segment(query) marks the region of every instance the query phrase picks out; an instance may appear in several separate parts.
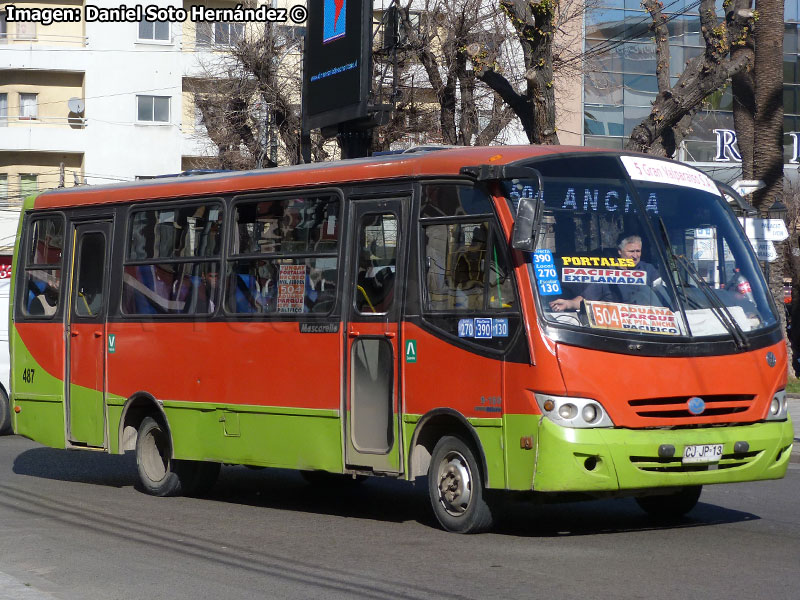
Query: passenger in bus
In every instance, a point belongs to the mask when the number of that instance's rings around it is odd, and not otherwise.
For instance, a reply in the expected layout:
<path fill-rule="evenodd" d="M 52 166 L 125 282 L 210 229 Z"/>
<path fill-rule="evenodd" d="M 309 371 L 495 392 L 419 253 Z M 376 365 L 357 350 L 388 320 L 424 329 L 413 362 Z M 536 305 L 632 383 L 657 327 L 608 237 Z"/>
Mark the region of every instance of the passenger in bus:
<path fill-rule="evenodd" d="M 483 305 L 484 269 L 488 235 L 485 223 L 473 228 L 469 244 L 458 253 L 454 276 L 455 287 L 459 298 L 458 304 L 466 308 L 479 308 Z"/>
<path fill-rule="evenodd" d="M 550 302 L 550 308 L 557 313 L 570 310 L 579 311 L 582 300 L 614 302 L 627 304 L 656 305 L 661 304 L 656 295 L 652 293 L 653 286 L 662 284 L 658 270 L 653 265 L 641 260 L 642 250 L 642 238 L 637 234 L 621 236 L 617 246 L 618 257 L 634 260 L 633 270 L 644 271 L 646 275 L 646 285 L 636 284 L 626 284 L 588 283 L 581 294 L 571 299 L 561 298 Z"/>
<path fill-rule="evenodd" d="M 56 312 L 59 294 L 58 289 L 46 282 L 38 279 L 30 278 L 28 287 L 27 314 L 34 316 L 52 316 Z"/>
<path fill-rule="evenodd" d="M 263 313 L 272 312 L 276 309 L 274 305 L 276 294 L 276 280 L 274 267 L 267 260 L 259 260 L 255 265 L 251 264 L 247 270 L 233 276 L 233 284 L 229 292 L 233 297 L 233 310 L 238 313 Z"/>

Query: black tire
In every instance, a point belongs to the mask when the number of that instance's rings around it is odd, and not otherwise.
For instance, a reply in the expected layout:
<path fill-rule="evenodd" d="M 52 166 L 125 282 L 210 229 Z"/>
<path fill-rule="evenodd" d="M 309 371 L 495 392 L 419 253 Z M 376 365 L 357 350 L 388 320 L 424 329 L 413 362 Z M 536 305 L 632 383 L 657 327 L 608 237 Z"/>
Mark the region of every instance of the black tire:
<path fill-rule="evenodd" d="M 438 441 L 433 451 L 428 472 L 428 491 L 434 514 L 443 528 L 448 531 L 458 533 L 478 533 L 486 531 L 492 526 L 493 518 L 491 509 L 486 500 L 482 473 L 472 450 L 462 439 L 452 436 L 445 436 Z"/>
<path fill-rule="evenodd" d="M 674 519 L 683 516 L 692 510 L 698 502 L 702 491 L 702 486 L 689 486 L 681 489 L 679 492 L 666 495 L 658 495 L 638 497 L 636 501 L 641 508 L 652 517 L 658 519 Z"/>
<path fill-rule="evenodd" d="M 9 399 L 4 389 L 0 386 L 0 435 L 4 435 L 12 433 L 10 407 Z"/>
<path fill-rule="evenodd" d="M 178 495 L 191 492 L 196 474 L 196 466 L 193 462 L 176 460 L 172 458 L 172 449 L 170 435 L 153 417 L 145 417 L 138 430 L 136 445 L 136 459 L 139 479 L 143 489 L 148 494 L 161 497 Z"/>

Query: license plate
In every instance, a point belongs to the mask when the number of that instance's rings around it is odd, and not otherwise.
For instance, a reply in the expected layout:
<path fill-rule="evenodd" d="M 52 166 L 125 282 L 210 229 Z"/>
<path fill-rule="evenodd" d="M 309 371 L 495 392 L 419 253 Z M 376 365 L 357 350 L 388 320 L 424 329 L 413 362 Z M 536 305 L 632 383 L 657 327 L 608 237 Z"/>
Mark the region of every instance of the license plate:
<path fill-rule="evenodd" d="M 682 463 L 714 463 L 719 462 L 722 457 L 723 451 L 723 444 L 712 444 L 708 445 L 691 445 L 684 447 Z"/>

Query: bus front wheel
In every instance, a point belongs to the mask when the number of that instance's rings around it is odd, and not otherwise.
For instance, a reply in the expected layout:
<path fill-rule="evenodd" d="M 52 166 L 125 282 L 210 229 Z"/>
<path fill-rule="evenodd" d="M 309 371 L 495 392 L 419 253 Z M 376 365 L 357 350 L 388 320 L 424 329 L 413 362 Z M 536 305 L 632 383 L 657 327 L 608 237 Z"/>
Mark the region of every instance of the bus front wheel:
<path fill-rule="evenodd" d="M 136 443 L 136 457 L 139 479 L 146 493 L 156 496 L 172 496 L 190 492 L 186 487 L 192 475 L 191 462 L 171 459 L 172 449 L 169 433 L 152 417 L 145 417 L 139 428 Z"/>
<path fill-rule="evenodd" d="M 702 486 L 688 486 L 683 488 L 677 493 L 665 495 L 660 495 L 637 497 L 636 501 L 641 508 L 652 517 L 659 519 L 669 519 L 681 517 L 693 509 L 697 504 L 702 491 Z"/>
<path fill-rule="evenodd" d="M 493 520 L 491 510 L 485 498 L 485 491 L 479 466 L 470 447 L 459 437 L 447 436 L 440 439 L 434 448 L 428 473 L 428 486 L 430 499 L 436 518 L 445 530 L 458 533 L 478 533 L 490 529 Z"/>

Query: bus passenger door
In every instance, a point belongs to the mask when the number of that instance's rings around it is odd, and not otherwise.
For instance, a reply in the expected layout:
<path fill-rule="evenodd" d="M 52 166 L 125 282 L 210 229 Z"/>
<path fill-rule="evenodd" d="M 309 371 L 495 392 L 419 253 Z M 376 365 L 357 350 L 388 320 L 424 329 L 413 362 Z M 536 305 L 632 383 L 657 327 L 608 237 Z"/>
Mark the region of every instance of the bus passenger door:
<path fill-rule="evenodd" d="M 105 417 L 104 388 L 106 364 L 105 347 L 109 265 L 112 228 L 111 222 L 94 222 L 87 224 L 80 224 L 75 227 L 73 241 L 70 297 L 67 327 L 68 350 L 67 355 L 67 370 L 68 392 L 67 396 L 68 438 L 74 444 L 92 447 L 105 447 Z"/>
<path fill-rule="evenodd" d="M 345 460 L 348 467 L 366 469 L 384 473 L 400 473 L 400 382 L 398 340 L 400 307 L 406 245 L 402 202 L 398 199 L 355 201 L 351 204 L 349 298 L 345 309 L 347 314 L 345 377 L 346 381 Z"/>

